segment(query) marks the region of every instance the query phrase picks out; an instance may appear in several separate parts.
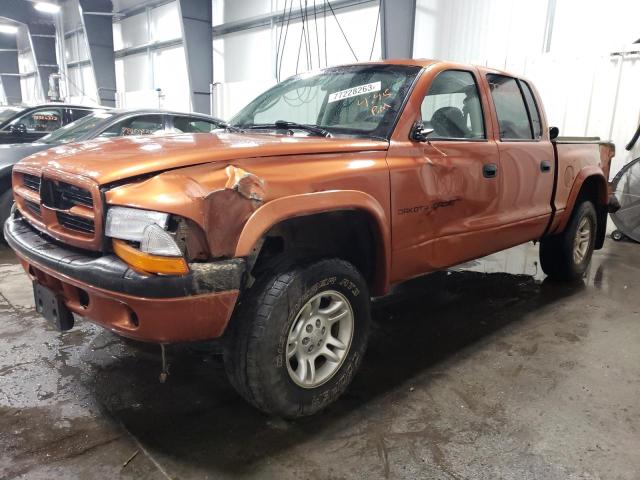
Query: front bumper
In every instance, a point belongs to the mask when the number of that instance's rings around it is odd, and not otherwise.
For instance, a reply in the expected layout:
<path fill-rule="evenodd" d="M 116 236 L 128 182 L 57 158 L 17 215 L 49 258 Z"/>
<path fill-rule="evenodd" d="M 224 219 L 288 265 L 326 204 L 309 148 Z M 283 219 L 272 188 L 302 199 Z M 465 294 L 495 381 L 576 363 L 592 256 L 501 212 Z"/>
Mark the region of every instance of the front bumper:
<path fill-rule="evenodd" d="M 144 275 L 131 269 L 115 255 L 95 255 L 57 243 L 35 230 L 20 216 L 12 215 L 4 226 L 4 235 L 7 242 L 17 255 L 29 276 L 62 296 L 66 305 L 71 311 L 121 335 L 143 341 L 169 343 L 212 339 L 222 335 L 233 311 L 244 276 L 245 261 L 241 259 L 191 265 L 190 274 L 179 276 Z"/>

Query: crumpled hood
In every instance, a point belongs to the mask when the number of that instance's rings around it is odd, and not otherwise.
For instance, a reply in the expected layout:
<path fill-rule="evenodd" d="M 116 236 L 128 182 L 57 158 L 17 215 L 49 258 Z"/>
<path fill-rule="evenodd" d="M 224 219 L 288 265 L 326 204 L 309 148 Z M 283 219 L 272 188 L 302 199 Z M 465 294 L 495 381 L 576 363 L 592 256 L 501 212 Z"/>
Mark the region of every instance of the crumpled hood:
<path fill-rule="evenodd" d="M 98 139 L 56 147 L 21 160 L 20 165 L 40 170 L 53 169 L 89 178 L 101 185 L 141 175 L 210 162 L 231 162 L 241 159 L 273 156 L 383 150 L 389 148 L 386 141 L 349 138 L 297 137 L 281 135 L 231 133 L 211 134 L 204 133 L 157 136 L 123 137 L 115 139 Z"/>

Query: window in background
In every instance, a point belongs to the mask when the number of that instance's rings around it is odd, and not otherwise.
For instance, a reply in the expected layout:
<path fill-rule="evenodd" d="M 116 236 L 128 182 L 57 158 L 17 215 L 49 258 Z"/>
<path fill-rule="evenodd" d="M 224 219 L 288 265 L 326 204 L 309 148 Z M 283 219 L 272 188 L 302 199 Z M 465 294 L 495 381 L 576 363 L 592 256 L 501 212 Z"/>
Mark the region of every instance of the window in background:
<path fill-rule="evenodd" d="M 51 132 L 61 127 L 62 125 L 62 114 L 60 110 L 56 109 L 48 109 L 44 110 L 38 110 L 29 113 L 12 122 L 12 125 L 20 124 L 24 124 L 28 132 Z"/>
<path fill-rule="evenodd" d="M 487 77 L 490 87 L 493 100 L 498 118 L 500 133 L 500 138 L 504 140 L 512 140 L 533 139 L 532 132 L 526 107 L 519 87 L 515 79 L 511 77 L 493 74 L 488 74 Z"/>
<path fill-rule="evenodd" d="M 485 139 L 485 134 L 482 109 L 478 89 L 473 76 L 469 71 L 443 71 L 434 79 L 421 105 L 421 114 L 425 128 L 430 128 L 434 130 L 432 138 L 474 139 Z"/>
<path fill-rule="evenodd" d="M 174 129 L 183 133 L 208 133 L 215 130 L 220 129 L 219 125 L 213 122 L 208 121 L 199 119 L 194 119 L 187 117 L 174 117 Z"/>
<path fill-rule="evenodd" d="M 91 110 L 81 109 L 70 109 L 71 120 L 72 122 L 88 115 L 93 112 Z"/>
<path fill-rule="evenodd" d="M 150 23 L 149 27 L 150 33 L 150 39 L 156 42 L 166 41 L 181 38 L 182 34 L 180 15 L 177 2 L 173 2 L 150 9 Z"/>
<path fill-rule="evenodd" d="M 157 6 L 149 6 L 141 13 L 113 22 L 114 46 L 116 53 L 116 70 L 117 104 L 121 107 L 147 107 L 152 106 L 169 109 L 190 111 L 189 82 L 185 54 L 182 44 L 182 29 L 178 2 L 174 1 Z M 132 51 L 127 49 L 144 46 Z"/>
<path fill-rule="evenodd" d="M 136 135 L 149 135 L 164 129 L 164 117 L 161 115 L 145 115 L 129 118 L 121 121 L 113 125 L 100 134 L 99 137 L 105 138 Z"/>

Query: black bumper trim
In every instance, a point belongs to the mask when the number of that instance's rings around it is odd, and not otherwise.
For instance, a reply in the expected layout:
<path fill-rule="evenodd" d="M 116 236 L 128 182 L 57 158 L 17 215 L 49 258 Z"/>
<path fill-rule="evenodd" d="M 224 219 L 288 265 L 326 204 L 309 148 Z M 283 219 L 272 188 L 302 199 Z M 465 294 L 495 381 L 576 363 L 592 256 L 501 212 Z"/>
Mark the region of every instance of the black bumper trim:
<path fill-rule="evenodd" d="M 10 247 L 29 262 L 65 276 L 91 286 L 110 291 L 138 297 L 155 298 L 173 298 L 240 289 L 246 266 L 245 259 L 233 259 L 207 263 L 198 263 L 190 264 L 190 272 L 182 276 L 143 275 L 133 270 L 115 255 L 93 255 L 78 249 L 62 245 L 31 227 L 25 219 L 13 214 L 4 225 L 4 236 Z"/>

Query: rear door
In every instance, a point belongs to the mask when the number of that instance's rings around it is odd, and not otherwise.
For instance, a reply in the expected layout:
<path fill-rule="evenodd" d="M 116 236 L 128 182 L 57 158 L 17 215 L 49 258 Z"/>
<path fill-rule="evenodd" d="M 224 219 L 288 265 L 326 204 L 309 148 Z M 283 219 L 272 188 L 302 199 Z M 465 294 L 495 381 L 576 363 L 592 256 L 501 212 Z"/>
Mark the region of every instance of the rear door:
<path fill-rule="evenodd" d="M 495 111 L 497 126 L 497 141 L 500 158 L 501 175 L 499 176 L 501 191 L 499 208 L 503 222 L 507 228 L 506 232 L 513 245 L 537 238 L 543 234 L 551 213 L 551 202 L 554 180 L 554 154 L 553 147 L 545 131 L 544 119 L 531 88 L 526 81 L 499 74 L 489 73 L 487 77 L 490 93 Z"/>

